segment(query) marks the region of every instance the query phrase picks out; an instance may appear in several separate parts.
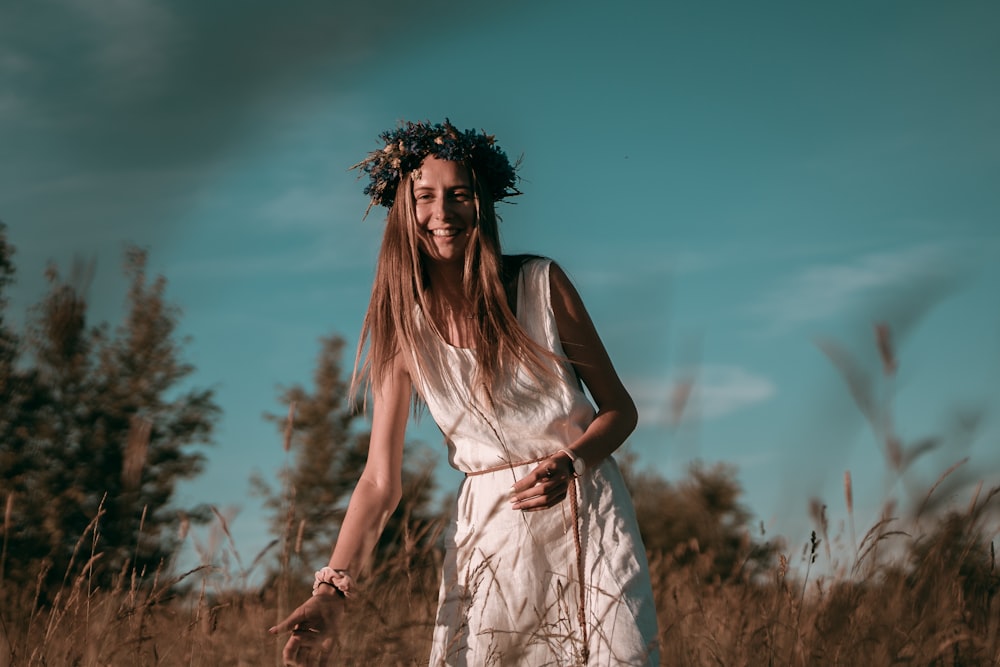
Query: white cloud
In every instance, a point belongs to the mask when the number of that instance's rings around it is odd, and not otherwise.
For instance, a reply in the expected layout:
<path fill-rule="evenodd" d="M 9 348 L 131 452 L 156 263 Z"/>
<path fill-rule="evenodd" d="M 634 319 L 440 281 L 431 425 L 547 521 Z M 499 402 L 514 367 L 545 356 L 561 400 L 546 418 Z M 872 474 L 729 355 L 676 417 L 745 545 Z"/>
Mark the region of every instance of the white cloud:
<path fill-rule="evenodd" d="M 770 379 L 739 366 L 710 364 L 694 368 L 681 370 L 673 377 L 662 380 L 650 379 L 640 379 L 629 383 L 629 387 L 638 406 L 643 424 L 649 426 L 675 426 L 682 422 L 717 419 L 768 400 L 776 394 L 776 387 Z"/>
<path fill-rule="evenodd" d="M 941 286 L 953 282 L 958 276 L 959 270 L 955 251 L 949 246 L 940 244 L 918 246 L 891 252 L 870 254 L 844 263 L 815 266 L 806 269 L 767 296 L 754 309 L 777 328 L 831 319 L 848 311 L 869 295 L 904 288 Z"/>

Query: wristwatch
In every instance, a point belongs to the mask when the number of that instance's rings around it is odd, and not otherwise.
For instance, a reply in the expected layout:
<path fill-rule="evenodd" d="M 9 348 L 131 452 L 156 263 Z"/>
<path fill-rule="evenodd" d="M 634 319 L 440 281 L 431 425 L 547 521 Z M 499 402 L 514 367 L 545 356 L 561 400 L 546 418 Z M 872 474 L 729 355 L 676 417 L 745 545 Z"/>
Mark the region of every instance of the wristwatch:
<path fill-rule="evenodd" d="M 579 477 L 583 475 L 586 469 L 586 464 L 584 460 L 567 448 L 564 448 L 559 450 L 568 456 L 572 463 L 573 472 L 575 477 Z"/>

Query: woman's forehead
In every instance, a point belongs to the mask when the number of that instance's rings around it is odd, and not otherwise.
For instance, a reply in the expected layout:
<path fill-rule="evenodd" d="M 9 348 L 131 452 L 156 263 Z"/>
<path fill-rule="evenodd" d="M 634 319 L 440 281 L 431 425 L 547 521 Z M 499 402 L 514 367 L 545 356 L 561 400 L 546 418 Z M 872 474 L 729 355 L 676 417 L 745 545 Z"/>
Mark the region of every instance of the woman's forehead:
<path fill-rule="evenodd" d="M 415 188 L 423 186 L 431 186 L 444 184 L 453 186 L 458 185 L 471 186 L 471 176 L 468 168 L 465 163 L 441 159 L 434 156 L 428 156 L 422 162 L 419 168 L 412 173 L 412 180 Z"/>

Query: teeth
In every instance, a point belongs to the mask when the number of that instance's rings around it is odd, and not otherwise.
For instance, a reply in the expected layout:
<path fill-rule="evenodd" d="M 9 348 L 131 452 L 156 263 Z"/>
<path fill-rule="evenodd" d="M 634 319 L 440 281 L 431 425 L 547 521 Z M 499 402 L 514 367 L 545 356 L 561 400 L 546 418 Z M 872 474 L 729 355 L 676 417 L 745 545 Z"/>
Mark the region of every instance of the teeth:
<path fill-rule="evenodd" d="M 431 235 L 439 237 L 449 237 L 458 235 L 460 233 L 458 229 L 436 229 L 431 231 Z"/>

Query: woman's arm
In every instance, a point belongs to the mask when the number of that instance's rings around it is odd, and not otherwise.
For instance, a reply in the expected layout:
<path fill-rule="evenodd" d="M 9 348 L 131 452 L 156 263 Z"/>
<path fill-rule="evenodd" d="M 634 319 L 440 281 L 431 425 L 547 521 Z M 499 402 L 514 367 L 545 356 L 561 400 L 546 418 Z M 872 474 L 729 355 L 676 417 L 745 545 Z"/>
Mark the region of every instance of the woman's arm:
<path fill-rule="evenodd" d="M 373 414 L 367 463 L 349 503 L 329 564 L 331 568 L 356 574 L 364 568 L 388 519 L 400 501 L 402 490 L 402 467 L 403 445 L 410 402 L 411 382 L 401 358 L 398 354 L 389 376 L 375 387 L 373 393 Z M 283 660 L 286 665 L 325 665 L 330 657 L 340 616 L 343 612 L 344 599 L 333 586 L 319 586 L 314 595 L 296 609 L 285 619 L 270 629 L 271 634 L 293 632 L 284 647 Z"/>
<path fill-rule="evenodd" d="M 551 303 L 564 351 L 596 403 L 598 413 L 583 434 L 574 443 L 567 443 L 567 448 L 589 467 L 596 465 L 615 451 L 635 428 L 638 416 L 634 402 L 621 381 L 589 315 L 578 293 L 562 269 L 553 262 L 550 266 L 550 283 Z M 535 510 L 554 506 L 566 496 L 569 478 L 573 475 L 572 459 L 564 453 L 558 452 L 544 461 L 533 471 L 514 486 L 512 500 L 514 509 Z"/>
<path fill-rule="evenodd" d="M 402 492 L 402 468 L 403 446 L 411 395 L 411 383 L 401 355 L 397 353 L 389 377 L 374 387 L 372 422 L 368 456 L 365 468 L 351 497 L 329 564 L 332 569 L 346 570 L 356 575 L 364 568 L 388 519 L 399 503 Z"/>
<path fill-rule="evenodd" d="M 637 409 L 630 395 L 620 379 L 591 319 L 578 293 L 562 269 L 554 263 L 550 267 L 552 306 L 565 354 L 572 363 L 596 404 L 598 410 L 594 420 L 581 437 L 569 447 L 577 456 L 581 456 L 588 466 L 596 465 L 619 448 L 636 427 L 638 419 Z"/>

